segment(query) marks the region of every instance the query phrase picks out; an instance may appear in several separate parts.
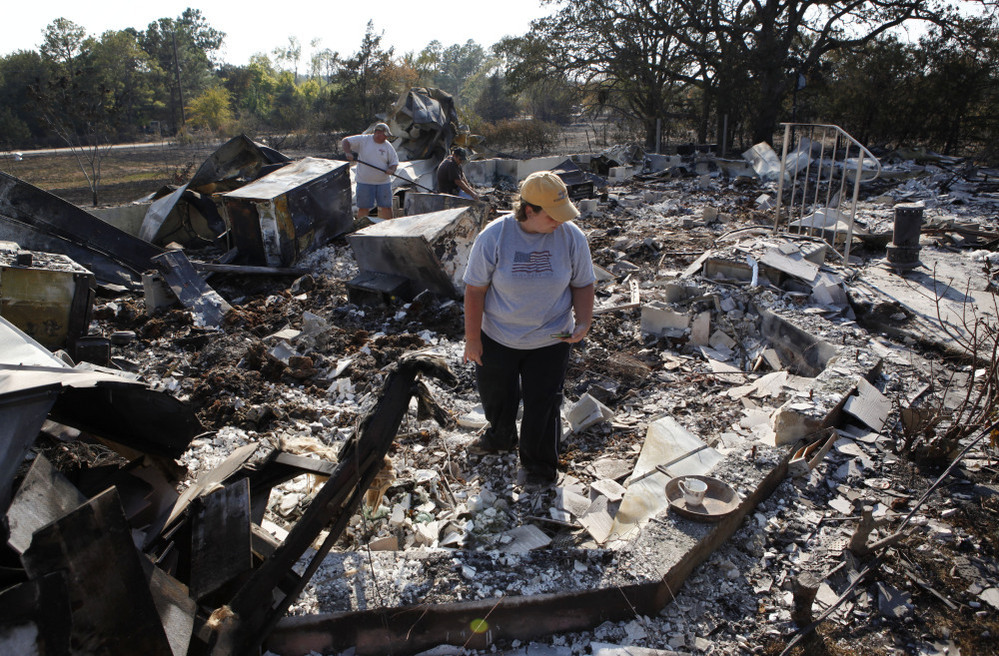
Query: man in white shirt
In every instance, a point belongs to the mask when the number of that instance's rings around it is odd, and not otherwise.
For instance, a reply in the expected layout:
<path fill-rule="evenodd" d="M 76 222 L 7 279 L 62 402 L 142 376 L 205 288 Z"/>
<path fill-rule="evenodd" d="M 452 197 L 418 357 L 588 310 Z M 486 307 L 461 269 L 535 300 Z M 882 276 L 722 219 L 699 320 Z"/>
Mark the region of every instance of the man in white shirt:
<path fill-rule="evenodd" d="M 341 146 L 349 161 L 355 161 L 359 163 L 355 172 L 358 218 L 364 218 L 368 216 L 371 207 L 377 206 L 380 219 L 393 219 L 391 179 L 399 164 L 398 155 L 388 138 L 393 136 L 387 124 L 377 123 L 372 134 L 363 134 L 346 137 L 341 142 Z"/>

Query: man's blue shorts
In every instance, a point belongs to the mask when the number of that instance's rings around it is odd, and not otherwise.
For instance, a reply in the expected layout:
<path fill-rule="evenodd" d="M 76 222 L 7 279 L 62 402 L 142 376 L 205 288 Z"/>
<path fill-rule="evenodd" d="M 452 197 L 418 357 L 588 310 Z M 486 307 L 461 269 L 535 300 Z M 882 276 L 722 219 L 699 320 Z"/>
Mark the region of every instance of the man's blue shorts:
<path fill-rule="evenodd" d="M 392 208 L 392 196 L 391 183 L 376 184 L 357 183 L 356 188 L 356 200 L 358 209 L 369 209 L 373 207 L 384 208 Z"/>

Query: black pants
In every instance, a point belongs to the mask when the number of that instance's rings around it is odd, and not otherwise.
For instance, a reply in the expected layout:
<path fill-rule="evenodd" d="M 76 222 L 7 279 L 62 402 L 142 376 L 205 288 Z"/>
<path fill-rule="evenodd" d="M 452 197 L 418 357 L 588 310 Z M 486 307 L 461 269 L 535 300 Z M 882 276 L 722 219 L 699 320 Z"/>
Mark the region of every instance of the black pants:
<path fill-rule="evenodd" d="M 529 350 L 512 349 L 496 342 L 483 333 L 482 365 L 476 367 L 477 384 L 485 416 L 490 425 L 485 438 L 500 448 L 509 448 L 518 442 L 516 420 L 519 404 L 522 399 L 524 406 L 519 443 L 520 464 L 530 472 L 553 478 L 556 474 L 562 429 L 560 413 L 563 388 L 571 345 L 563 342 L 551 346 Z"/>

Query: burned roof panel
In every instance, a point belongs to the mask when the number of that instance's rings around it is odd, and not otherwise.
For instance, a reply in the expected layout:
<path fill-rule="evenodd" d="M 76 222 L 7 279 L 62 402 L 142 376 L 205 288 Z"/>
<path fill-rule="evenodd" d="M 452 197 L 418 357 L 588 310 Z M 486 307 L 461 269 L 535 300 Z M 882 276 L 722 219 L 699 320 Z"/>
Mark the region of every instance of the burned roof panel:
<path fill-rule="evenodd" d="M 127 285 L 139 285 L 143 271 L 150 268 L 150 258 L 162 252 L 158 247 L 142 239 L 137 238 L 103 221 L 86 211 L 56 196 L 6 173 L 0 172 L 0 239 L 14 241 L 25 249 L 65 254 L 94 273 L 99 281 Z"/>

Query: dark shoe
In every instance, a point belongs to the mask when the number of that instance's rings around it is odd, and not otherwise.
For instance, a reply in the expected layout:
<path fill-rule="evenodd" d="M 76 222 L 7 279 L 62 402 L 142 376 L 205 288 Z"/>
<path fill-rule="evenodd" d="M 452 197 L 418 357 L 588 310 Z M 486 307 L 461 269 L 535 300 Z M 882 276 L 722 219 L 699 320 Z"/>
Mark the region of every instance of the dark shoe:
<path fill-rule="evenodd" d="M 537 472 L 528 472 L 525 481 L 525 487 L 533 489 L 542 489 L 551 487 L 556 483 L 557 477 L 556 475 L 550 475 Z"/>
<path fill-rule="evenodd" d="M 466 452 L 473 455 L 489 455 L 507 453 L 513 450 L 513 446 L 507 447 L 501 447 L 485 437 L 480 437 L 466 447 Z"/>

